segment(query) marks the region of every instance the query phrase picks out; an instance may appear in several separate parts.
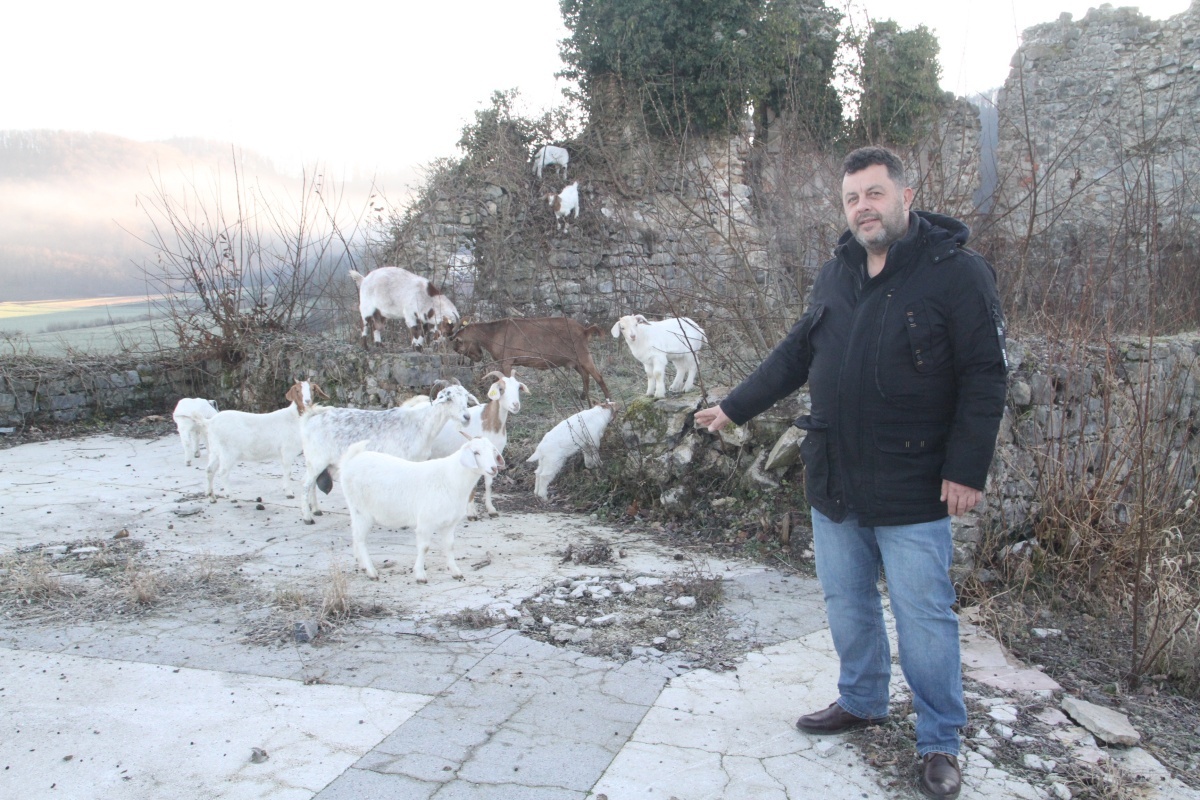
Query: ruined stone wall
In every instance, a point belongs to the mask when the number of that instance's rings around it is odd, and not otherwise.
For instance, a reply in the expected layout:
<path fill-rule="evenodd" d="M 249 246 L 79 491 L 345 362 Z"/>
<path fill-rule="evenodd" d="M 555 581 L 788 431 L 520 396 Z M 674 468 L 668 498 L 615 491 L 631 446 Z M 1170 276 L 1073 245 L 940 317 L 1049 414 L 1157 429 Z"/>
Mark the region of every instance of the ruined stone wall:
<path fill-rule="evenodd" d="M 1033 536 L 1039 525 L 1060 531 L 1068 528 L 1067 509 L 1086 507 L 1088 523 L 1105 532 L 1123 529 L 1136 517 L 1143 473 L 1150 506 L 1159 511 L 1181 508 L 1195 493 L 1200 472 L 1200 439 L 1193 434 L 1200 425 L 1200 333 L 1154 340 L 1127 337 L 1105 343 L 1055 342 L 1033 337 L 1009 343 L 1010 372 L 1008 398 L 983 506 L 977 512 L 955 521 L 956 571 L 960 577 L 974 568 L 976 551 L 986 531 L 997 535 L 1000 543 L 1025 541 L 1027 553 L 1039 547 Z M 808 397 L 803 391 L 742 426 L 729 426 L 716 435 L 694 429 L 690 420 L 700 401 L 697 396 L 653 400 L 645 397 L 632 403 L 614 427 L 619 433 L 607 445 L 640 486 L 652 486 L 664 511 L 682 516 L 699 512 L 706 505 L 745 508 L 749 521 L 761 515 L 749 497 L 783 497 L 802 507 L 800 445 L 804 433 L 790 423 L 808 410 Z M 718 400 L 726 390 L 715 387 L 712 392 Z"/>
<path fill-rule="evenodd" d="M 1001 181 L 998 211 L 1008 216 L 1015 236 L 1024 233 L 1032 215 L 1034 231 L 1056 228 L 1059 236 L 1116 226 L 1129 209 L 1150 201 L 1156 208 L 1152 226 L 1200 221 L 1200 193 L 1189 177 L 1200 153 L 1200 4 L 1194 2 L 1186 12 L 1164 21 L 1152 21 L 1133 8 L 1102 5 L 1075 22 L 1070 14 L 1026 30 L 997 103 L 1000 123 L 997 155 Z"/>
<path fill-rule="evenodd" d="M 279 336 L 266 340 L 238 367 L 227 367 L 214 360 L 191 360 L 178 353 L 167 353 L 158 359 L 133 362 L 118 358 L 80 360 L 42 359 L 0 359 L 0 427 L 22 428 L 29 425 L 109 420 L 129 415 L 170 412 L 180 397 L 203 397 L 215 400 L 220 408 L 264 412 L 282 407 L 284 394 L 296 378 L 314 379 L 329 393 L 333 405 L 372 408 L 390 408 L 427 389 L 437 379 L 454 379 L 472 388 L 474 371 L 470 363 L 456 354 L 424 353 L 369 349 L 327 339 Z"/>

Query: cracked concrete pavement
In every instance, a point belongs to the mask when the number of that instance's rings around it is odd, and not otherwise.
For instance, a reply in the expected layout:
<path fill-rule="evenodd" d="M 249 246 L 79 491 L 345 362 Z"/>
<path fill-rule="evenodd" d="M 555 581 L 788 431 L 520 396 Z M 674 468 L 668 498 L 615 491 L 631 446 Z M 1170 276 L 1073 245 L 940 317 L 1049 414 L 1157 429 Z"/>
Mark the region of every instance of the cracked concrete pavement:
<path fill-rule="evenodd" d="M 666 576 L 680 569 L 675 550 L 643 533 L 618 530 L 574 515 L 515 513 L 464 525 L 455 548 L 468 580 L 451 580 L 438 542 L 430 555 L 428 586 L 412 581 L 412 532 L 375 529 L 369 543 L 377 564 L 390 561 L 377 583 L 353 571 L 347 585 L 352 597 L 400 612 L 356 621 L 314 642 L 265 645 L 247 642 L 248 604 L 198 602 L 137 615 L 0 617 L 0 798 L 406 798 L 439 800 L 714 799 L 885 798 L 911 795 L 887 787 L 845 739 L 809 737 L 794 730 L 795 717 L 835 699 L 836 666 L 817 583 L 747 562 L 708 559 L 704 568 L 724 579 L 723 610 L 737 621 L 732 634 L 755 645 L 735 671 L 708 672 L 666 657 L 617 661 L 547 644 L 503 625 L 471 631 L 435 623 L 442 615 L 461 610 L 511 607 L 538 595 L 553 577 L 595 575 L 603 569 L 559 562 L 568 542 L 602 541 L 625 553 L 613 572 Z M 280 496 L 279 477 L 269 465 L 244 465 L 233 472 L 235 499 L 203 500 L 203 459 L 185 468 L 177 437 L 143 440 L 96 436 L 24 445 L 0 451 L 0 557 L 32 546 L 110 538 L 124 530 L 162 570 L 193 568 L 206 559 L 241 556 L 240 576 L 259 589 L 322 585 L 334 564 L 352 568 L 346 512 L 337 488 L 323 503 L 326 512 L 313 527 L 301 524 L 295 501 Z M 963 798 L 1044 797 L 1044 792 L 968 752 Z M 1014 691 L 1038 687 L 983 634 L 966 623 L 963 655 L 969 669 L 993 672 Z"/>

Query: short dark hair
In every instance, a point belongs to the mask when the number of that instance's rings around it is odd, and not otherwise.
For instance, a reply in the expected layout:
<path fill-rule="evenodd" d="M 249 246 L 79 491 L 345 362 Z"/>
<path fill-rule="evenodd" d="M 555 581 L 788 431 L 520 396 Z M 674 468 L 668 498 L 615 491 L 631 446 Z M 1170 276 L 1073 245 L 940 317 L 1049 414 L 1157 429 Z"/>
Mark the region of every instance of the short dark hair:
<path fill-rule="evenodd" d="M 849 153 L 843 161 L 843 176 L 855 173 L 874 165 L 882 165 L 886 167 L 889 176 L 896 185 L 902 188 L 907 187 L 904 165 L 896 154 L 886 148 L 875 146 L 868 146 L 859 148 Z"/>

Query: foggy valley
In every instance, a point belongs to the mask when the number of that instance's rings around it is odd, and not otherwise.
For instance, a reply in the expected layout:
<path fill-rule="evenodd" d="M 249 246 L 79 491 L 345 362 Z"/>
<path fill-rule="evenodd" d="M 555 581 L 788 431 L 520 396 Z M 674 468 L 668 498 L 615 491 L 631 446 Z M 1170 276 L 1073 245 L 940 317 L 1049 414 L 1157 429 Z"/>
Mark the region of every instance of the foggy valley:
<path fill-rule="evenodd" d="M 142 268 L 153 260 L 154 250 L 143 241 L 151 232 L 144 201 L 164 190 L 182 203 L 187 197 L 212 199 L 204 204 L 210 211 L 221 202 L 232 202 L 237 179 L 264 195 L 269 205 L 287 208 L 299 191 L 302 177 L 281 174 L 266 157 L 224 143 L 186 138 L 148 144 L 108 134 L 41 131 L 0 131 L 0 302 L 144 294 L 148 291 Z M 361 212 L 372 186 L 372 176 L 333 177 L 345 194 L 347 212 Z M 416 176 L 390 176 L 394 203 Z"/>

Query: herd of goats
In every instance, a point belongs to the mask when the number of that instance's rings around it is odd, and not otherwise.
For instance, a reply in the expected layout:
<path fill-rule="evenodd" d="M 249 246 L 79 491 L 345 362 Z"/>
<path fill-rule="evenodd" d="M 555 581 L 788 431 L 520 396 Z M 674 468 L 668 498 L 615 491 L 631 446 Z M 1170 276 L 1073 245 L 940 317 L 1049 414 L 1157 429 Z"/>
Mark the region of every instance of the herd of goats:
<path fill-rule="evenodd" d="M 363 343 L 371 326 L 377 344 L 386 319 L 404 319 L 416 348 L 439 338 L 448 339 L 455 351 L 476 363 L 489 357 L 495 368 L 481 382 L 492 381 L 483 405 L 459 382 L 437 381 L 428 395 L 419 395 L 394 408 L 378 410 L 335 407 L 315 402 L 329 397 L 315 381 L 299 380 L 285 394 L 288 406 L 265 414 L 217 409 L 213 402 L 199 398 L 181 398 L 173 411 L 188 466 L 204 443 L 208 448 L 207 495 L 216 503 L 215 478 L 229 491 L 229 471 L 238 462 L 279 462 L 285 496 L 292 497 L 291 464 L 302 453 L 307 468 L 299 496 L 302 520 L 311 525 L 318 514 L 317 489 L 328 494 L 337 477 L 349 510 L 354 558 L 371 579 L 379 577 L 366 548 L 366 535 L 376 525 L 414 529 L 416 537 L 415 579 L 426 583 L 425 557 L 435 533 L 442 536 L 452 577 L 463 579 L 453 553 L 454 532 L 460 521 L 475 514 L 474 490 L 483 476 L 485 510 L 493 517 L 492 480 L 504 464 L 507 416 L 520 411 L 520 394 L 529 390 L 516 377 L 516 367 L 543 369 L 572 366 L 583 378 L 583 399 L 589 399 L 589 377 L 596 380 L 607 400 L 566 418 L 545 433 L 528 462 L 536 464 L 535 495 L 547 501 L 549 486 L 567 461 L 578 452 L 589 469 L 598 463 L 598 445 L 616 410 L 588 349 L 589 338 L 603 331 L 566 317 L 512 318 L 463 324 L 451 300 L 426 279 L 398 267 L 381 267 L 364 275 L 350 271 L 359 288 Z M 637 314 L 620 317 L 610 330 L 646 368 L 648 396 L 664 397 L 666 364 L 676 369 L 670 391 L 691 391 L 699 369 L 698 353 L 708 343 L 704 331 L 687 317 L 651 321 Z"/>

